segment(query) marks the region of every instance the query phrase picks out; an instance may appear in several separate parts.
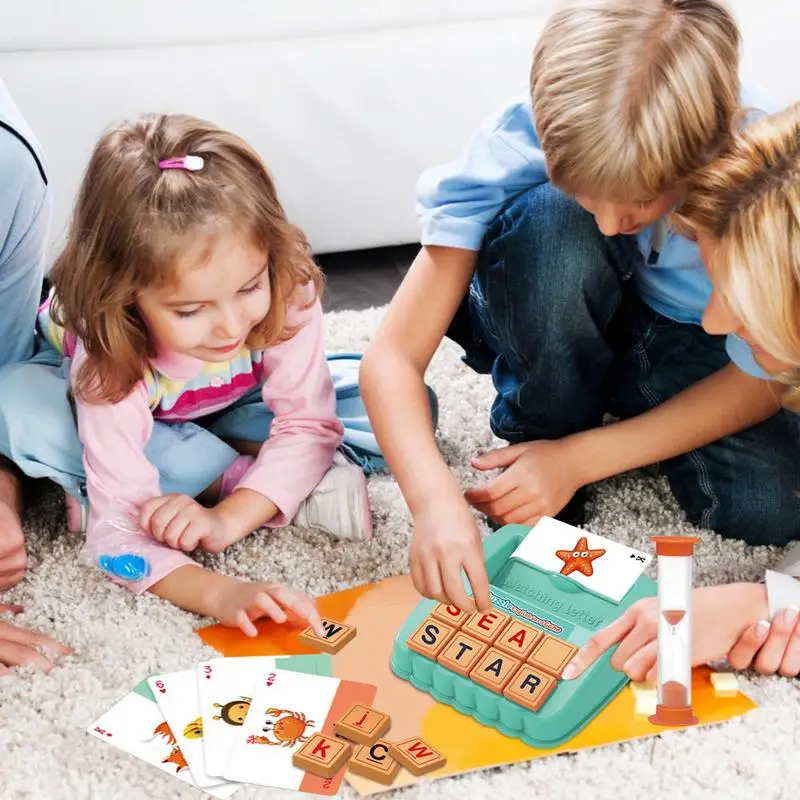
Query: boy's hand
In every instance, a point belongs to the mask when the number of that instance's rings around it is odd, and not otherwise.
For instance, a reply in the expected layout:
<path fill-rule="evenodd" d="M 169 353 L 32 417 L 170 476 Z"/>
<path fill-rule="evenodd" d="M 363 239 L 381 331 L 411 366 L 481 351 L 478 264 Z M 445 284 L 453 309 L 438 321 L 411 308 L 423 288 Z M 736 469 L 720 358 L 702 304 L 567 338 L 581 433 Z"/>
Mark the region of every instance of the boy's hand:
<path fill-rule="evenodd" d="M 768 612 L 765 586 L 758 584 L 737 583 L 721 586 L 694 589 L 692 599 L 692 667 L 726 657 L 745 628 L 766 616 Z M 611 666 L 635 681 L 652 680 L 656 677 L 658 614 L 658 597 L 649 597 L 637 602 L 617 620 L 593 636 L 575 656 L 561 676 L 565 679 L 574 679 L 583 673 L 593 662 L 614 645 L 620 644 L 611 658 Z"/>
<path fill-rule="evenodd" d="M 765 618 L 750 626 L 743 632 L 728 654 L 728 661 L 734 669 L 743 670 L 751 666 L 760 674 L 765 675 L 778 674 L 784 677 L 797 677 L 800 673 L 800 625 L 797 608 L 789 607 L 779 612 L 773 619 L 771 625 Z"/>
<path fill-rule="evenodd" d="M 57 658 L 69 655 L 72 651 L 58 643 L 50 637 L 27 630 L 6 622 L 0 621 L 0 677 L 9 674 L 11 667 L 30 665 L 47 673 L 52 669 Z M 9 612 L 16 614 L 22 611 L 21 607 L 0 604 L 0 613 Z"/>
<path fill-rule="evenodd" d="M 314 603 L 304 592 L 279 584 L 252 583 L 236 579 L 228 582 L 215 600 L 213 614 L 223 625 L 240 628 L 247 636 L 254 637 L 258 634 L 253 621 L 265 617 L 269 618 L 279 623 L 284 623 L 290 620 L 301 621 L 310 625 L 317 634 L 324 637 L 325 633 L 321 620 Z"/>
<path fill-rule="evenodd" d="M 156 497 L 143 503 L 139 511 L 139 523 L 142 529 L 147 532 L 156 540 L 172 548 L 190 552 L 197 548 L 203 541 L 216 542 L 226 539 L 228 533 L 222 516 L 214 509 L 207 509 L 189 496 L 173 494 Z"/>
<path fill-rule="evenodd" d="M 512 445 L 496 449 L 472 460 L 473 467 L 483 471 L 501 468 L 506 470 L 483 487 L 470 489 L 465 492 L 466 500 L 477 509 L 499 523 L 533 525 L 543 516 L 554 516 L 564 508 L 581 485 L 571 458 L 571 452 L 563 440 L 541 440 L 533 442 Z"/>
<path fill-rule="evenodd" d="M 485 566 L 483 549 L 475 520 L 467 505 L 457 495 L 453 500 L 440 502 L 432 508 L 424 508 L 414 516 L 414 529 L 409 556 L 412 579 L 415 587 L 423 597 L 436 599 L 443 603 L 452 604 L 465 611 L 472 612 L 477 604 L 478 610 L 485 611 L 491 610 L 488 579 Z M 463 568 L 473 591 L 475 602 L 466 594 L 461 572 Z"/>

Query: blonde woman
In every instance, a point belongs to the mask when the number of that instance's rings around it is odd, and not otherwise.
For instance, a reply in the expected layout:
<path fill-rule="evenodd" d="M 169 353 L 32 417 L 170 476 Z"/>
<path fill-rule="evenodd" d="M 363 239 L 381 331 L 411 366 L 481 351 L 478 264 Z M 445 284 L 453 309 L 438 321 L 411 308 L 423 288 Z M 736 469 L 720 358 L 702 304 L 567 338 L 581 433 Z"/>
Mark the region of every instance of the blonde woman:
<path fill-rule="evenodd" d="M 481 610 L 490 606 L 479 535 L 470 505 L 497 523 L 534 523 L 542 514 L 580 522 L 586 485 L 636 467 L 659 463 L 683 509 L 695 524 L 753 544 L 784 544 L 800 532 L 800 506 L 792 495 L 800 480 L 797 417 L 779 409 L 774 385 L 742 338 L 710 336 L 699 326 L 712 289 L 696 245 L 667 228 L 665 217 L 682 198 L 684 182 L 721 149 L 738 106 L 766 106 L 738 77 L 740 39 L 733 17 L 719 0 L 579 0 L 563 4 L 547 22 L 534 54 L 530 92 L 480 128 L 458 161 L 423 174 L 418 191 L 423 247 L 396 295 L 362 365 L 362 388 L 374 429 L 414 516 L 410 569 L 420 593 L 470 609 L 473 604 L 461 581 L 464 569 Z M 497 394 L 489 417 L 493 432 L 510 445 L 474 458 L 475 470 L 504 469 L 484 487 L 462 492 L 436 449 L 428 414 L 422 375 L 445 332 L 465 347 L 467 364 L 492 375 Z M 606 411 L 623 421 L 602 427 Z"/>
<path fill-rule="evenodd" d="M 711 335 L 736 335 L 750 345 L 759 364 L 779 382 L 772 384 L 777 399 L 790 408 L 798 409 L 800 378 L 800 103 L 743 129 L 713 164 L 697 173 L 691 182 L 688 197 L 672 220 L 677 228 L 698 243 L 714 287 L 703 317 L 703 328 Z M 753 665 L 761 674 L 800 675 L 800 580 L 800 546 L 796 546 L 773 570 L 767 570 L 765 583 L 740 583 L 696 589 L 693 600 L 693 657 L 695 665 L 726 656 L 738 670 Z M 620 644 L 610 663 L 636 680 L 655 676 L 657 600 L 649 599 L 636 604 L 623 617 L 589 641 L 563 675 L 574 678 L 611 646 Z M 786 500 L 800 505 L 800 481 Z M 796 433 L 788 443 L 800 456 L 800 438 Z"/>

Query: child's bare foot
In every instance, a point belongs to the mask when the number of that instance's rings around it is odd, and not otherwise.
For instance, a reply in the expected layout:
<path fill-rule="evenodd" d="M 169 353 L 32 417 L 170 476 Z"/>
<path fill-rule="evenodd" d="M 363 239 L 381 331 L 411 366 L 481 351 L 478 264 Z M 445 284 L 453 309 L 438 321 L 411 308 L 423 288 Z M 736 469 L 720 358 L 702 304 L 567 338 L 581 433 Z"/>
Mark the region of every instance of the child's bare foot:
<path fill-rule="evenodd" d="M 0 462 L 0 591 L 4 591 L 18 584 L 24 576 L 27 565 L 27 556 L 22 527 L 22 492 L 21 485 L 15 474 Z"/>

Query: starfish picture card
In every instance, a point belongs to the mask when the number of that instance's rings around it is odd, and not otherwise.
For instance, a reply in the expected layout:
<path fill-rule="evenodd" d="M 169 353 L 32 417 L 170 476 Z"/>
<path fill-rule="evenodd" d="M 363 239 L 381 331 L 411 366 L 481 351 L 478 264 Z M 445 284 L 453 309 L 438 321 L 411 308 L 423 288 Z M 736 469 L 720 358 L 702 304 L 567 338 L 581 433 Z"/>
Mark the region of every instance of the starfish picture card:
<path fill-rule="evenodd" d="M 612 540 L 566 524 L 545 516 L 533 528 L 512 554 L 513 558 L 520 559 L 540 569 L 566 577 L 598 595 L 617 603 L 624 597 L 651 561 L 651 555 L 618 543 Z"/>

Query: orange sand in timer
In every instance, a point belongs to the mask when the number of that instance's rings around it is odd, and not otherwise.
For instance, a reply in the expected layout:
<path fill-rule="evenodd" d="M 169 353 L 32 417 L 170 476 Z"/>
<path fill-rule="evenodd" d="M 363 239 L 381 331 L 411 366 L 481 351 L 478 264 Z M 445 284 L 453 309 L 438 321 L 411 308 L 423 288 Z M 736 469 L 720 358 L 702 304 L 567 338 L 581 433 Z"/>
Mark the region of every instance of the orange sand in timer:
<path fill-rule="evenodd" d="M 678 609 L 676 610 L 666 610 L 661 613 L 670 626 L 674 627 L 681 622 L 685 615 L 685 610 Z"/>
<path fill-rule="evenodd" d="M 664 683 L 661 688 L 661 705 L 672 708 L 688 706 L 688 694 L 687 687 L 675 680 L 671 680 Z M 685 616 L 685 610 L 680 609 L 664 610 L 662 615 L 669 625 L 674 627 L 680 623 Z"/>

